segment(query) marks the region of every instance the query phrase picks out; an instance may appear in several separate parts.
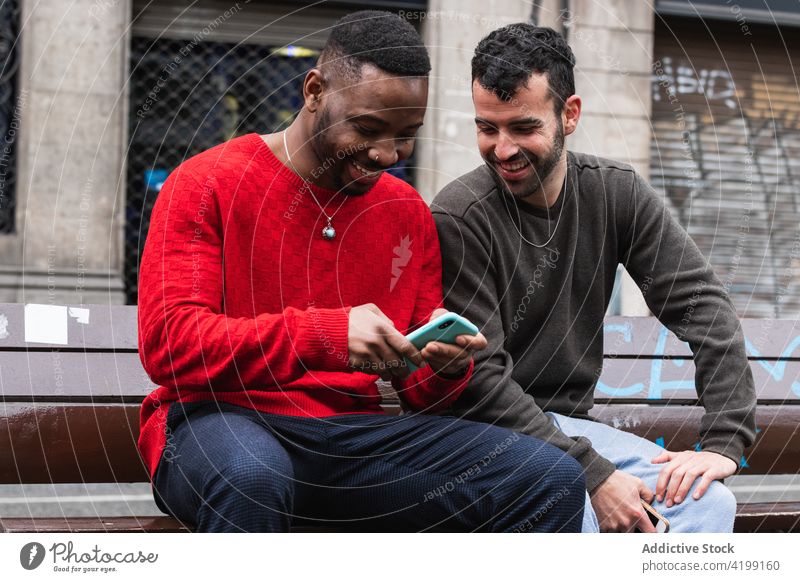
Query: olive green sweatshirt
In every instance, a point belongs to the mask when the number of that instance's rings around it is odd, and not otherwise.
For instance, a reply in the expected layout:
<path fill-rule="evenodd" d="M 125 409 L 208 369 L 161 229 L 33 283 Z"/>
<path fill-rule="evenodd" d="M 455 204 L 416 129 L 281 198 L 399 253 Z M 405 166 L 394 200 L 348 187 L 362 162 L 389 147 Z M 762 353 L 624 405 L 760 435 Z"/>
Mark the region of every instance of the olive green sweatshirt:
<path fill-rule="evenodd" d="M 650 310 L 669 329 L 690 345 L 696 366 L 696 387 L 705 412 L 699 429 L 702 450 L 717 452 L 738 462 L 755 437 L 755 394 L 752 374 L 747 361 L 741 327 L 725 289 L 685 230 L 673 219 L 659 195 L 629 165 L 569 151 L 565 183 L 557 202 L 549 209 L 535 207 L 498 190 L 488 167 L 484 165 L 447 185 L 431 204 L 442 245 L 445 306 L 473 321 L 488 339 L 489 347 L 476 355 L 475 371 L 469 385 L 453 407 L 452 413 L 474 420 L 496 424 L 547 441 L 572 455 L 583 465 L 590 492 L 615 470 L 614 465 L 595 451 L 587 439 L 564 436 L 543 410 L 590 419 L 594 389 L 603 365 L 603 319 L 610 300 L 618 264 L 623 264 L 640 287 Z"/>

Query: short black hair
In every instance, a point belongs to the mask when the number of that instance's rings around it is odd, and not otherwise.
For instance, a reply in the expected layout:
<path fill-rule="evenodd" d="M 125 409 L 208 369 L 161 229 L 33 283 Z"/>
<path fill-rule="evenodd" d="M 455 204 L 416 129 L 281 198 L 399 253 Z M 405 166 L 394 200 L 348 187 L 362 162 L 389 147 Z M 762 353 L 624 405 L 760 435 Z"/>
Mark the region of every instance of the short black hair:
<path fill-rule="evenodd" d="M 517 90 L 527 83 L 532 73 L 546 74 L 557 114 L 562 110 L 566 99 L 575 93 L 574 76 L 575 56 L 563 36 L 551 28 L 537 26 L 527 23 L 515 23 L 493 31 L 479 42 L 472 60 L 472 81 L 477 80 L 482 87 L 498 96 L 501 100 L 511 101 Z"/>
<path fill-rule="evenodd" d="M 358 80 L 362 65 L 369 63 L 388 73 L 400 76 L 427 76 L 431 69 L 428 53 L 418 33 L 408 21 L 391 12 L 374 10 L 365 10 L 349 14 L 337 21 L 333 28 L 320 57 L 320 63 L 329 63 L 338 72 L 347 76 L 348 80 Z"/>

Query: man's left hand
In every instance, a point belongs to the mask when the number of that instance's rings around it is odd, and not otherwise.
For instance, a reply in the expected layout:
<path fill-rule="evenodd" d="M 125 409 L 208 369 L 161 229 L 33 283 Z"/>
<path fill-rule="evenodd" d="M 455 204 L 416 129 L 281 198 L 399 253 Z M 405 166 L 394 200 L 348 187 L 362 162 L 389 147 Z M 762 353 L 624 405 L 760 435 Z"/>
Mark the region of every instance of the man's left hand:
<path fill-rule="evenodd" d="M 434 372 L 454 376 L 464 373 L 469 365 L 473 352 L 485 349 L 488 344 L 487 339 L 479 332 L 476 336 L 461 335 L 456 338 L 456 345 L 448 344 L 441 342 L 429 342 L 421 351 L 421 355 Z M 435 310 L 430 319 L 435 319 L 449 312 L 441 308 Z"/>
<path fill-rule="evenodd" d="M 660 503 L 666 499 L 666 507 L 681 503 L 687 496 L 695 480 L 699 478 L 700 482 L 693 495 L 693 499 L 700 499 L 713 481 L 730 476 L 737 470 L 737 464 L 732 460 L 719 454 L 708 451 L 683 451 L 679 452 L 665 451 L 650 461 L 657 464 L 666 463 L 659 475 L 656 486 L 656 498 Z"/>

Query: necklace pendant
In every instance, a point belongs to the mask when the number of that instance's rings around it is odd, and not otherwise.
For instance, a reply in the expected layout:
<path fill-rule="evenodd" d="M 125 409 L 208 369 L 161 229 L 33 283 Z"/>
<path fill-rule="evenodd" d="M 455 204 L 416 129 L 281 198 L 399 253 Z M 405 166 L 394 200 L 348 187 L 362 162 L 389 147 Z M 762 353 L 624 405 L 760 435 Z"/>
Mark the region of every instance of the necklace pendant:
<path fill-rule="evenodd" d="M 330 241 L 334 239 L 336 234 L 335 230 L 329 222 L 322 230 L 322 235 L 323 239 Z"/>

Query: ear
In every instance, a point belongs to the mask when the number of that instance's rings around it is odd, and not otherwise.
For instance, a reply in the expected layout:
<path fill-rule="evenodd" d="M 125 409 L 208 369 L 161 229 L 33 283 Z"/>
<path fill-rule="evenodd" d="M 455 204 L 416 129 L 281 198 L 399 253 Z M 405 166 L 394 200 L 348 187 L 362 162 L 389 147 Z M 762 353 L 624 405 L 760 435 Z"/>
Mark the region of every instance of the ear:
<path fill-rule="evenodd" d="M 580 117 L 582 104 L 581 99 L 578 95 L 572 95 L 566 100 L 561 113 L 564 130 L 565 135 L 570 135 L 576 130 Z"/>
<path fill-rule="evenodd" d="M 320 106 L 323 92 L 326 85 L 324 75 L 319 68 L 313 68 L 306 74 L 303 85 L 304 107 L 311 113 L 315 113 Z"/>

